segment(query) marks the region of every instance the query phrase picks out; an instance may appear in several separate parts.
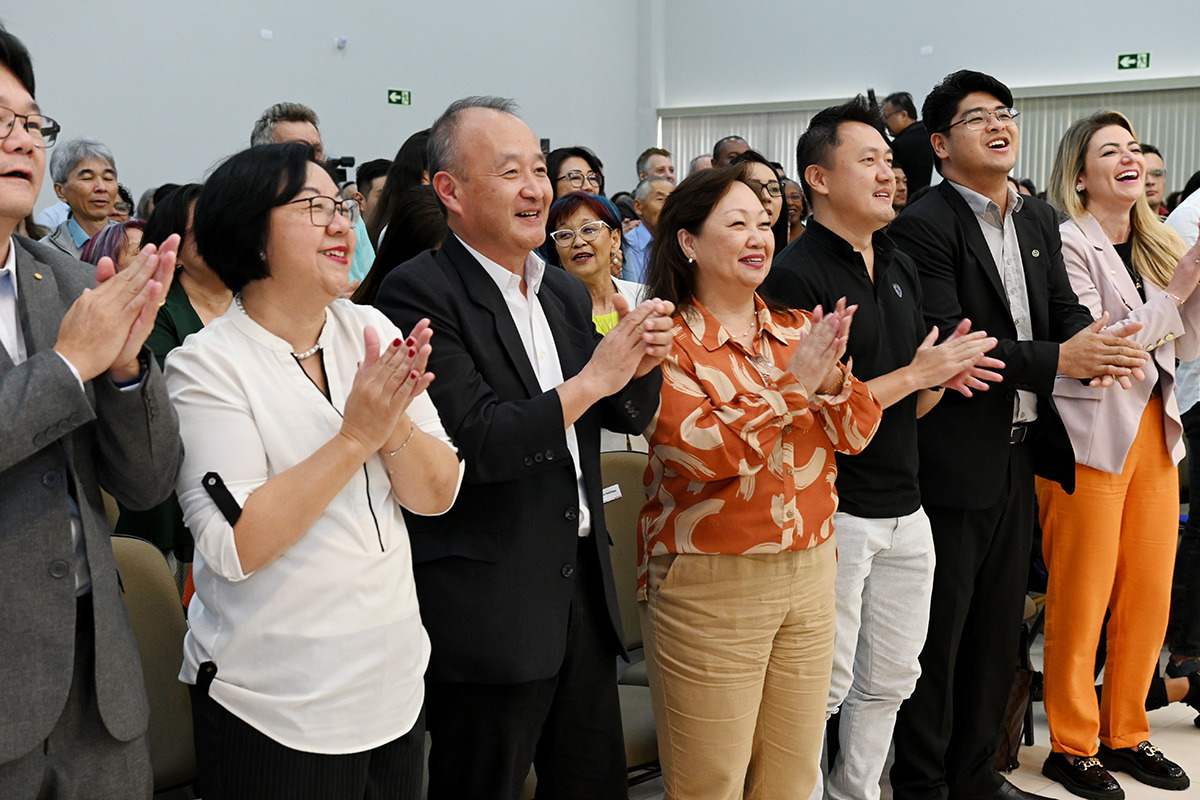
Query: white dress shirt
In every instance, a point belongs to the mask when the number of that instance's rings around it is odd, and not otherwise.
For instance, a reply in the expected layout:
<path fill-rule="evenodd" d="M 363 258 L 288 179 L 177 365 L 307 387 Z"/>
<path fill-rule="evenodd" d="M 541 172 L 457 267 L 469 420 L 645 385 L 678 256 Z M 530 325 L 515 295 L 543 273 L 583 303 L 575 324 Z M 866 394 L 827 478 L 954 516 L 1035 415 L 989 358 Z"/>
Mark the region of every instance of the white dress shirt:
<path fill-rule="evenodd" d="M 26 362 L 28 355 L 21 324 L 17 300 L 16 249 L 11 236 L 8 241 L 8 250 L 4 265 L 0 270 L 0 341 L 15 366 Z M 91 579 L 79 510 L 76 499 L 69 496 L 71 527 L 74 555 L 72 568 L 76 596 L 87 594 L 91 589 Z M 64 357 L 59 355 L 78 381 L 81 392 L 83 388 L 82 379 L 74 365 Z"/>
<path fill-rule="evenodd" d="M 486 257 L 459 239 L 462 244 L 476 259 L 495 283 L 502 294 L 539 384 L 543 392 L 552 391 L 564 382 L 556 345 L 540 302 L 530 302 L 538 294 L 547 264 L 533 252 L 527 256 L 524 267 L 525 292 L 521 290 L 522 277 Z M 581 466 L 577 436 L 573 424 L 565 429 L 567 446 L 573 460 L 579 503 L 579 537 L 585 537 L 591 532 L 591 518 Z"/>
<path fill-rule="evenodd" d="M 179 415 L 185 456 L 178 480 L 179 501 L 197 544 L 193 572 L 196 594 L 191 604 L 180 679 L 194 684 L 200 664 L 212 660 L 218 670 L 209 694 L 226 709 L 285 746 L 308 752 L 335 754 L 368 751 L 409 731 L 423 706 L 423 677 L 431 648 L 419 615 L 407 529 L 381 456 L 375 454 L 340 491 L 309 530 L 276 560 L 248 575 L 241 566 L 231 526 L 200 483 L 206 472 L 217 472 L 239 505 L 267 480 L 309 457 L 340 431 L 343 409 L 363 353 L 363 327 L 374 326 L 384 343 L 407 336 L 375 309 L 338 299 L 326 311 L 326 322 L 320 335 L 329 399 L 316 387 L 293 356 L 291 346 L 250 319 L 236 304 L 167 356 L 166 377 L 171 399 Z M 407 414 L 421 430 L 450 443 L 432 403 L 424 392 L 411 403 Z"/>
<path fill-rule="evenodd" d="M 975 215 L 1005 289 L 1009 310 L 1017 331 L 1018 341 L 1029 341 L 1033 339 L 1028 293 L 1023 267 L 1023 259 L 1013 217 L 1023 204 L 1023 197 L 1007 184 L 1008 197 L 1005 213 L 1001 213 L 999 205 L 989 198 L 950 180 L 951 185 L 961 194 Z M 1013 423 L 1028 423 L 1037 418 L 1037 397 L 1033 392 L 1017 389 L 1014 404 Z"/>
<path fill-rule="evenodd" d="M 1182 202 L 1167 218 L 1165 222 L 1177 231 L 1189 248 L 1196 243 L 1200 227 L 1200 191 L 1196 191 Z M 1181 414 L 1200 401 L 1200 359 L 1179 363 L 1176 372 L 1176 397 Z"/>

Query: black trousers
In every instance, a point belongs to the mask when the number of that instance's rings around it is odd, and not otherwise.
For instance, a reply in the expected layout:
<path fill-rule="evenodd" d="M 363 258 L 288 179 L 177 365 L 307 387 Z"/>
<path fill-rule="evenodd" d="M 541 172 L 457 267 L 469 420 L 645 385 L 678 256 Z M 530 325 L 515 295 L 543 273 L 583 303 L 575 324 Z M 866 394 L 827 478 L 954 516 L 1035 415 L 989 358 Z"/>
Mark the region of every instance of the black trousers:
<path fill-rule="evenodd" d="M 198 774 L 198 795 L 206 800 L 331 800 L 419 800 L 422 785 L 425 736 L 424 710 L 409 732 L 372 750 L 340 755 L 309 753 L 286 747 L 253 727 L 213 700 L 204 689 L 193 685 L 191 691 Z"/>
<path fill-rule="evenodd" d="M 1168 632 L 1171 654 L 1200 658 L 1200 403 L 1188 409 L 1182 416 L 1189 452 L 1189 515 L 1177 552 L 1174 570 L 1170 625 Z"/>
<path fill-rule="evenodd" d="M 1034 520 L 1034 478 L 1029 446 L 1010 446 L 1007 485 L 996 505 L 979 511 L 925 506 L 932 525 L 937 560 L 932 595 L 929 631 L 920 659 L 922 672 L 912 696 L 901 706 L 894 734 L 895 762 L 890 774 L 894 800 L 962 800 L 992 797 L 1002 781 L 993 761 L 1009 691 L 1015 671 Z"/>
<path fill-rule="evenodd" d="M 537 771 L 537 800 L 621 800 L 627 797 L 627 775 L 617 687 L 615 652 L 594 547 L 590 540 L 580 540 L 575 589 L 568 625 L 566 656 L 556 677 L 518 684 L 485 684 L 427 681 L 427 707 L 432 748 L 429 763 L 429 800 L 518 800 L 532 763 Z"/>

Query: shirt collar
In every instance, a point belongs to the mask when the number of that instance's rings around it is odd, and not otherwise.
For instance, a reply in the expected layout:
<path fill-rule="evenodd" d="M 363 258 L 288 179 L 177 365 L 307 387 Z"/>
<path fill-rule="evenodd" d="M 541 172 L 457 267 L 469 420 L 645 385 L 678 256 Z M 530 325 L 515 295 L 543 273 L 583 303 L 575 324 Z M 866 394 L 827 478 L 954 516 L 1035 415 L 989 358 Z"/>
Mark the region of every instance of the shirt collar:
<path fill-rule="evenodd" d="M 991 199 L 967 187 L 947 179 L 948 183 L 956 189 L 964 199 L 975 215 L 983 219 L 995 227 L 1000 228 L 1002 221 L 999 206 Z M 1006 183 L 1007 195 L 1007 210 L 1002 219 L 1008 219 L 1023 206 L 1023 196 L 1012 188 L 1011 184 Z"/>
<path fill-rule="evenodd" d="M 477 251 L 455 234 L 455 236 L 468 252 L 477 260 L 503 293 L 511 289 L 519 290 L 521 276 L 502 266 Z M 524 279 L 529 292 L 536 295 L 539 291 L 545 273 L 546 263 L 534 252 L 530 252 L 526 258 L 524 266 Z"/>
<path fill-rule="evenodd" d="M 76 221 L 73 215 L 68 218 L 67 223 L 68 230 L 76 247 L 82 248 L 91 238 Z"/>
<path fill-rule="evenodd" d="M 18 286 L 16 274 L 17 267 L 15 253 L 15 238 L 10 236 L 8 243 L 8 252 L 4 263 L 0 268 L 0 280 L 3 280 L 5 275 L 11 276 L 10 279 L 14 298 L 18 296 Z"/>
<path fill-rule="evenodd" d="M 707 350 L 712 351 L 724 345 L 732 339 L 731 333 L 694 297 L 692 304 L 681 313 L 681 318 L 692 334 Z M 781 342 L 786 342 L 785 338 L 770 310 L 760 296 L 755 292 L 754 299 L 759 329 Z"/>
<path fill-rule="evenodd" d="M 815 236 L 814 241 L 830 250 L 836 255 L 847 261 L 853 260 L 861 263 L 861 256 L 850 243 L 811 216 L 806 227 L 806 234 L 811 231 Z M 872 245 L 877 263 L 890 263 L 896 248 L 895 244 L 887 235 L 883 227 L 872 234 Z"/>

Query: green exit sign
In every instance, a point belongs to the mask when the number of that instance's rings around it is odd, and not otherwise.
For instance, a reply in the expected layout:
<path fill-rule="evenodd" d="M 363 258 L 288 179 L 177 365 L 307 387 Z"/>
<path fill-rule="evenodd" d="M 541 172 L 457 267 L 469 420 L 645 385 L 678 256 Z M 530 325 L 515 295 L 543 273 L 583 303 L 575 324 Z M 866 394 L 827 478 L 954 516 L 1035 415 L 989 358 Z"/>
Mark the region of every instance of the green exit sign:
<path fill-rule="evenodd" d="M 387 95 L 388 103 L 396 105 L 411 105 L 411 91 L 407 90 L 389 89 Z"/>
<path fill-rule="evenodd" d="M 1150 52 L 1143 53 L 1123 54 L 1117 57 L 1118 70 L 1145 69 L 1149 68 L 1150 64 Z"/>

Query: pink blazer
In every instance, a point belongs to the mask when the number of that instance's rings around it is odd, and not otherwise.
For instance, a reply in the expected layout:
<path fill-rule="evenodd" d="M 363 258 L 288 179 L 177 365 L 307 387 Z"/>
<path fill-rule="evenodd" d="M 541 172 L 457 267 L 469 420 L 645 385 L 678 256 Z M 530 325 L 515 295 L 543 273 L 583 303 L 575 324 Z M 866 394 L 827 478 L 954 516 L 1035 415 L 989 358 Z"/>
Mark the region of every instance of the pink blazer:
<path fill-rule="evenodd" d="M 1161 382 L 1166 440 L 1164 446 L 1177 464 L 1184 455 L 1181 423 L 1175 395 L 1175 359 L 1190 360 L 1200 355 L 1200 291 L 1195 292 L 1178 310 L 1162 288 L 1144 278 L 1147 299 L 1144 304 L 1125 266 L 1095 218 L 1088 214 L 1078 221 L 1068 220 L 1060 226 L 1065 266 L 1077 298 L 1097 318 L 1107 310 L 1111 324 L 1127 318 L 1143 322 L 1144 328 L 1133 336 L 1153 357 L 1145 368 L 1146 379 L 1126 391 L 1117 386 L 1095 389 L 1074 378 L 1057 376 L 1053 396 L 1072 443 L 1077 462 L 1109 473 L 1121 473 L 1156 379 Z"/>

